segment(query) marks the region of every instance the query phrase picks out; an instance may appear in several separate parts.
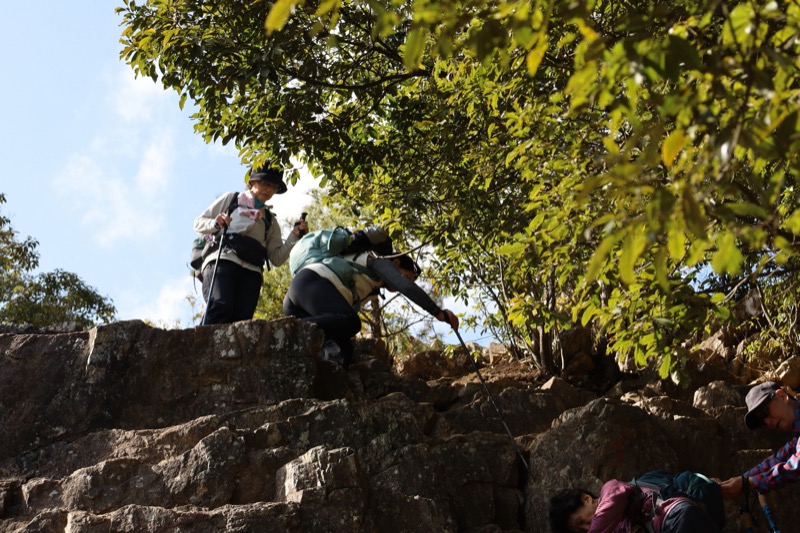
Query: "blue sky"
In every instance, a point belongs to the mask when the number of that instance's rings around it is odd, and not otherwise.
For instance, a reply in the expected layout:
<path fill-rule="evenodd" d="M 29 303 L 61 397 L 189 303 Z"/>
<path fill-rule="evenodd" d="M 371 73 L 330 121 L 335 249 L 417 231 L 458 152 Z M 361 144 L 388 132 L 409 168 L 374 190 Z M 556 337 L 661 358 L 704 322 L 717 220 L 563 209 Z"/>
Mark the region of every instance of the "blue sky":
<path fill-rule="evenodd" d="M 132 69 L 119 59 L 120 17 L 114 13 L 115 3 L 84 0 L 73 2 L 44 1 L 11 3 L 0 20 L 0 66 L 3 72 L 0 95 L 5 117 L 0 140 L 1 188 L 8 202 L 1 208 L 21 237 L 30 236 L 38 240 L 42 272 L 58 268 L 77 273 L 84 281 L 115 302 L 119 319 L 141 318 L 164 324 L 189 326 L 191 310 L 184 297 L 195 290 L 185 265 L 193 236 L 192 221 L 219 193 L 242 189 L 245 170 L 233 146 L 207 145 L 193 131 L 189 107 L 179 110 L 177 94 L 165 91 L 149 79 L 135 79 Z M 272 201 L 279 220 L 298 216 L 308 202 L 306 192 L 313 182 L 309 180 Z"/>
<path fill-rule="evenodd" d="M 9 3 L 0 19 L 0 97 L 4 119 L 0 135 L 0 189 L 8 202 L 0 207 L 22 239 L 28 235 L 39 241 L 40 271 L 61 269 L 75 273 L 101 294 L 113 299 L 120 320 L 144 319 L 166 326 L 191 327 L 191 309 L 185 297 L 195 291 L 186 263 L 193 237 L 192 220 L 221 193 L 242 189 L 245 171 L 233 146 L 208 145 L 193 131 L 189 105 L 180 111 L 177 95 L 146 79 L 135 79 L 132 69 L 119 59 L 120 17 L 113 11 L 118 2 L 45 0 Z M 308 177 L 272 202 L 286 235 L 286 219 L 295 219 L 309 202 L 308 190 L 316 184 Z M 464 332 L 465 341 L 478 336 Z M 437 331 L 446 332 L 447 328 L 438 324 Z"/>

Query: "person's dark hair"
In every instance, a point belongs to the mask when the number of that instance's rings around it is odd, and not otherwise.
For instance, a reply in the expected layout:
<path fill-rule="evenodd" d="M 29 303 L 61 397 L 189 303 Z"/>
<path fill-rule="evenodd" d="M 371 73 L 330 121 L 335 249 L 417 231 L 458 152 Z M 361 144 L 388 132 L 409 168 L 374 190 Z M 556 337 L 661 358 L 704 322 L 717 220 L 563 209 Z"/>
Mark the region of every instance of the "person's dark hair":
<path fill-rule="evenodd" d="M 394 258 L 398 260 L 398 267 L 412 272 L 417 278 L 421 273 L 421 269 L 417 263 L 407 254 L 402 254 Z"/>
<path fill-rule="evenodd" d="M 567 526 L 567 522 L 570 516 L 584 505 L 584 503 L 581 498 L 584 493 L 596 499 L 594 494 L 587 490 L 582 488 L 572 488 L 568 489 L 563 489 L 550 498 L 549 517 L 551 528 L 554 533 L 571 533 Z"/>

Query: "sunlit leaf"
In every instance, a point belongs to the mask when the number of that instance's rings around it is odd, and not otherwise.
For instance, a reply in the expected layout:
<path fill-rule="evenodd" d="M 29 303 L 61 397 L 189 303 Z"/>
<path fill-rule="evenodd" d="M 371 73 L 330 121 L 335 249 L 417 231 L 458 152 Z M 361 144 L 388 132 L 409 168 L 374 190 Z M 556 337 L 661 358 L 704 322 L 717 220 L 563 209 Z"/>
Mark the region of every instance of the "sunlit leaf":
<path fill-rule="evenodd" d="M 660 288 L 665 291 L 669 289 L 667 255 L 666 249 L 663 247 L 659 247 L 654 260 L 655 274 L 656 272 L 656 279 Z"/>
<path fill-rule="evenodd" d="M 543 58 L 548 48 L 548 42 L 543 38 L 536 46 L 529 51 L 526 57 L 526 63 L 528 74 L 532 76 L 536 73 Z"/>
<path fill-rule="evenodd" d="M 265 29 L 268 35 L 271 35 L 273 32 L 281 30 L 286 23 L 297 2 L 296 0 L 276 0 L 269 13 L 264 23 Z"/>
<path fill-rule="evenodd" d="M 324 15 L 332 11 L 341 7 L 341 0 L 322 0 L 314 16 L 319 16 Z"/>
<path fill-rule="evenodd" d="M 635 278 L 634 269 L 636 262 L 639 258 L 644 250 L 647 243 L 647 238 L 642 232 L 637 232 L 628 236 L 623 243 L 619 264 L 620 276 L 623 282 L 627 284 L 632 284 Z"/>
<path fill-rule="evenodd" d="M 607 236 L 596 249 L 589 263 L 586 274 L 587 281 L 590 282 L 596 279 L 600 270 L 606 261 L 609 253 L 622 237 L 622 234 L 617 232 Z"/>
<path fill-rule="evenodd" d="M 704 238 L 706 231 L 706 220 L 701 208 L 690 189 L 685 189 L 682 198 L 682 204 L 684 220 L 689 230 L 697 237 Z"/>
<path fill-rule="evenodd" d="M 721 274 L 724 273 L 735 275 L 741 272 L 741 265 L 743 257 L 736 244 L 735 236 L 729 232 L 725 232 L 718 236 L 716 240 L 717 251 L 712 255 L 711 264 L 714 271 Z"/>
<path fill-rule="evenodd" d="M 678 154 L 682 149 L 686 141 L 685 133 L 680 129 L 676 129 L 667 136 L 663 143 L 661 152 L 664 165 L 668 168 L 672 167 L 673 162 Z"/>
<path fill-rule="evenodd" d="M 685 234 L 682 230 L 675 228 L 671 228 L 668 233 L 668 239 L 667 241 L 669 253 L 671 258 L 676 261 L 681 261 L 684 257 L 686 253 L 686 239 Z"/>
<path fill-rule="evenodd" d="M 785 226 L 788 230 L 797 235 L 800 235 L 800 209 L 796 209 L 785 221 Z"/>
<path fill-rule="evenodd" d="M 581 325 L 585 327 L 592 319 L 595 316 L 599 313 L 599 309 L 598 309 L 592 305 L 587 308 L 584 312 L 581 318 Z"/>
<path fill-rule="evenodd" d="M 409 32 L 406 40 L 403 58 L 403 62 L 407 69 L 412 70 L 418 67 L 421 60 L 425 47 L 426 41 L 428 34 L 428 30 L 422 27 L 418 27 L 413 29 Z"/>
<path fill-rule="evenodd" d="M 518 242 L 512 242 L 514 243 L 504 244 L 498 249 L 498 253 L 502 255 L 509 256 L 513 256 L 518 255 L 524 252 L 526 247 L 524 243 Z"/>

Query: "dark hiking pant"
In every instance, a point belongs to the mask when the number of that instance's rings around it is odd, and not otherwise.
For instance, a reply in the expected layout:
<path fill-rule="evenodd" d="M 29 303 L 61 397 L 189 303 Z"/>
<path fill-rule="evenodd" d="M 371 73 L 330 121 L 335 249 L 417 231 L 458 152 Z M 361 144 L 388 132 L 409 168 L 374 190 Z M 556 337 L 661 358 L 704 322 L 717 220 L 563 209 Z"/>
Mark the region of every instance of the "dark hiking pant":
<path fill-rule="evenodd" d="M 689 501 L 685 501 L 677 504 L 670 509 L 662 524 L 661 533 L 719 533 L 720 529 L 708 513 L 701 507 Z"/>
<path fill-rule="evenodd" d="M 324 332 L 326 340 L 333 340 L 339 345 L 346 367 L 352 359 L 353 349 L 352 338 L 361 330 L 361 321 L 358 314 L 331 282 L 309 269 L 302 269 L 293 278 L 283 302 L 283 311 L 286 316 L 292 315 L 317 325 Z"/>
<path fill-rule="evenodd" d="M 262 277 L 261 273 L 247 269 L 231 261 L 220 259 L 212 291 L 211 286 L 215 262 L 210 263 L 203 269 L 203 284 L 202 289 L 204 298 L 208 303 L 204 324 L 220 324 L 252 319 L 258 302 L 262 283 Z"/>

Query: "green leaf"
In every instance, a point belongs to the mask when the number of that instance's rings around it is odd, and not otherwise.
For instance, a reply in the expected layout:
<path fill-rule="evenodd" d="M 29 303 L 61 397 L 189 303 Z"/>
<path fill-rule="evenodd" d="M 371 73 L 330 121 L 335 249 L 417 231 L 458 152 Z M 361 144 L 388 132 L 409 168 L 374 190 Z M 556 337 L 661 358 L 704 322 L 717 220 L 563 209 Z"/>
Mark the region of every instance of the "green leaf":
<path fill-rule="evenodd" d="M 667 242 L 669 253 L 671 258 L 676 261 L 681 261 L 684 257 L 686 253 L 686 238 L 685 234 L 682 230 L 675 228 L 671 228 L 668 233 Z"/>
<path fill-rule="evenodd" d="M 267 35 L 271 35 L 275 31 L 281 30 L 286 23 L 292 11 L 297 4 L 297 0 L 277 0 L 270 10 L 265 22 L 265 28 Z"/>
<path fill-rule="evenodd" d="M 603 265 L 606 263 L 608 255 L 612 249 L 622 237 L 622 232 L 614 232 L 606 237 L 595 250 L 588 266 L 586 274 L 586 282 L 589 283 L 595 280 Z"/>
<path fill-rule="evenodd" d="M 739 216 L 752 216 L 764 220 L 770 217 L 769 211 L 762 206 L 753 203 L 737 202 L 724 203 L 724 208 Z"/>
<path fill-rule="evenodd" d="M 685 133 L 680 129 L 676 129 L 667 136 L 662 145 L 661 156 L 662 154 L 662 161 L 667 168 L 671 168 L 676 157 L 683 147 L 685 143 L 686 139 Z"/>
<path fill-rule="evenodd" d="M 654 260 L 656 279 L 660 287 L 663 291 L 667 291 L 669 288 L 667 259 L 667 250 L 663 247 L 659 247 L 656 253 Z"/>
<path fill-rule="evenodd" d="M 581 318 L 581 325 L 585 327 L 592 319 L 595 316 L 599 314 L 600 310 L 591 303 L 584 312 Z"/>
<path fill-rule="evenodd" d="M 784 222 L 784 227 L 796 235 L 800 235 L 800 209 L 796 209 Z"/>
<path fill-rule="evenodd" d="M 408 70 L 413 70 L 417 69 L 421 61 L 425 46 L 428 34 L 428 30 L 422 27 L 418 27 L 413 29 L 409 32 L 405 43 L 405 47 L 403 55 L 403 63 Z"/>
<path fill-rule="evenodd" d="M 670 35 L 669 38 L 667 62 L 675 63 L 675 70 L 678 70 L 682 65 L 692 69 L 698 69 L 702 67 L 702 61 L 696 48 L 685 39 L 676 35 Z M 667 70 L 671 70 L 669 66 Z"/>
<path fill-rule="evenodd" d="M 635 265 L 645 248 L 647 243 L 647 238 L 643 231 L 640 230 L 628 235 L 623 244 L 619 265 L 620 275 L 623 282 L 628 285 L 632 284 L 635 280 L 634 269 Z"/>
<path fill-rule="evenodd" d="M 753 5 L 747 1 L 738 5 L 732 10 L 723 27 L 723 41 L 724 45 L 741 47 L 742 43 L 748 41 L 753 32 L 752 21 L 756 14 Z"/>
<path fill-rule="evenodd" d="M 781 118 L 774 130 L 771 138 L 777 148 L 782 156 L 791 156 L 792 149 L 796 141 L 798 125 L 798 119 L 799 115 L 796 109 Z"/>
<path fill-rule="evenodd" d="M 695 199 L 692 191 L 688 188 L 683 190 L 682 201 L 682 205 L 684 220 L 688 229 L 698 238 L 705 238 L 706 228 L 706 220 L 699 204 Z"/>
<path fill-rule="evenodd" d="M 505 244 L 501 246 L 498 250 L 498 254 L 505 256 L 516 256 L 520 255 L 525 252 L 526 246 L 523 242 L 514 242 L 513 243 Z"/>
<path fill-rule="evenodd" d="M 322 0 L 314 16 L 321 16 L 326 14 L 334 10 L 338 10 L 341 6 L 341 0 Z"/>
<path fill-rule="evenodd" d="M 738 275 L 741 271 L 741 264 L 743 260 L 743 256 L 736 245 L 736 241 L 735 237 L 732 233 L 726 232 L 718 236 L 716 240 L 717 250 L 712 256 L 711 263 L 713 270 L 720 274 L 727 273 L 733 275 Z"/>
<path fill-rule="evenodd" d="M 529 51 L 526 57 L 526 63 L 528 74 L 531 76 L 535 75 L 548 48 L 548 42 L 544 37 L 534 48 Z"/>

